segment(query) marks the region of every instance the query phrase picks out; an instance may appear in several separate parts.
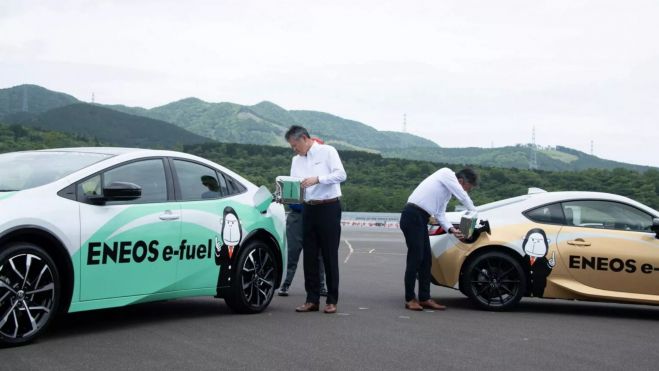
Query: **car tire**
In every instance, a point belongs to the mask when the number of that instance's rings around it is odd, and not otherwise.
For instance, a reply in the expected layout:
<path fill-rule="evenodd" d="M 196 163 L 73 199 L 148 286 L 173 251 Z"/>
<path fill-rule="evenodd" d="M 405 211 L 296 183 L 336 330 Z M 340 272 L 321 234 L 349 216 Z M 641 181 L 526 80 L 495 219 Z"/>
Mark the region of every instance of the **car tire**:
<path fill-rule="evenodd" d="M 16 243 L 0 249 L 0 346 L 14 346 L 27 344 L 43 333 L 57 312 L 61 294 L 59 274 L 54 261 L 44 249 L 31 243 Z"/>
<path fill-rule="evenodd" d="M 262 242 L 258 241 L 252 241 L 242 248 L 236 264 L 237 269 L 232 280 L 232 285 L 225 297 L 225 301 L 230 308 L 236 312 L 241 313 L 258 313 L 267 308 L 274 295 L 276 278 L 278 275 L 278 266 L 275 260 L 274 254 L 269 246 Z"/>
<path fill-rule="evenodd" d="M 513 308 L 526 293 L 527 281 L 527 276 L 520 263 L 512 255 L 497 251 L 491 251 L 478 256 L 470 261 L 463 272 L 461 284 L 461 290 L 480 308 L 495 311 L 501 311 Z"/>

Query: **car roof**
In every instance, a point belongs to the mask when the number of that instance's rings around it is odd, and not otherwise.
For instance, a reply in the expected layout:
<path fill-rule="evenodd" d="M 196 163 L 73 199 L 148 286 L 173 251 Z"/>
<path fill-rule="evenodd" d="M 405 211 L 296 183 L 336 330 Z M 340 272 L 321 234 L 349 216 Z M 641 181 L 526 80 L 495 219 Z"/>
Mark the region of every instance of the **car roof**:
<path fill-rule="evenodd" d="M 57 148 L 38 150 L 40 152 L 68 152 L 87 153 L 91 153 L 111 155 L 119 155 L 131 153 L 142 152 L 160 152 L 162 151 L 154 150 L 137 148 L 115 147 L 73 147 L 69 148 Z"/>
<path fill-rule="evenodd" d="M 601 199 L 627 202 L 634 201 L 626 197 L 614 194 L 601 192 L 581 191 L 558 191 L 554 192 L 547 192 L 530 194 L 527 196 L 535 201 L 544 201 L 551 202 L 557 200 L 584 199 Z"/>
<path fill-rule="evenodd" d="M 56 148 L 21 152 L 60 152 L 99 154 L 111 156 L 109 161 L 120 162 L 128 159 L 149 156 L 156 156 L 180 158 L 198 161 L 205 164 L 216 167 L 248 187 L 255 187 L 255 185 L 238 173 L 222 165 L 205 158 L 188 153 L 170 150 L 118 147 L 72 147 L 68 148 Z M 106 166 L 103 160 L 86 168 L 78 170 L 84 173 L 94 172 Z M 59 180 L 69 180 L 65 177 Z"/>
<path fill-rule="evenodd" d="M 100 154 L 114 157 L 123 156 L 129 157 L 152 156 L 164 156 L 177 157 L 207 161 L 209 160 L 187 153 L 177 151 L 169 150 L 150 149 L 140 148 L 116 147 L 72 147 L 70 148 L 57 148 L 38 150 L 34 152 L 64 152 L 77 153 Z"/>
<path fill-rule="evenodd" d="M 605 200 L 625 203 L 647 211 L 657 215 L 659 212 L 646 205 L 627 197 L 615 194 L 601 192 L 579 191 L 557 191 L 553 192 L 546 192 L 532 193 L 498 201 L 492 204 L 498 203 L 499 205 L 488 208 L 488 204 L 482 206 L 487 207 L 484 211 L 503 207 L 512 206 L 524 209 L 556 202 L 563 202 L 573 200 Z"/>

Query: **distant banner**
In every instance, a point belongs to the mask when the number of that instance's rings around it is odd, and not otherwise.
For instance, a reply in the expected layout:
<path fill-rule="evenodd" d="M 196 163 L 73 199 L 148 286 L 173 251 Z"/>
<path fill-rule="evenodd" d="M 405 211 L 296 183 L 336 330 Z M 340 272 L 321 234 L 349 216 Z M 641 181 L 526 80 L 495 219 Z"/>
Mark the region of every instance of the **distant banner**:
<path fill-rule="evenodd" d="M 341 226 L 348 226 L 372 228 L 393 228 L 398 229 L 399 227 L 400 214 L 396 213 L 370 213 L 348 212 L 344 212 L 342 215 Z"/>
<path fill-rule="evenodd" d="M 399 228 L 399 221 L 384 222 L 373 220 L 363 220 L 345 219 L 341 219 L 341 225 L 344 226 L 370 227 L 377 228 Z"/>

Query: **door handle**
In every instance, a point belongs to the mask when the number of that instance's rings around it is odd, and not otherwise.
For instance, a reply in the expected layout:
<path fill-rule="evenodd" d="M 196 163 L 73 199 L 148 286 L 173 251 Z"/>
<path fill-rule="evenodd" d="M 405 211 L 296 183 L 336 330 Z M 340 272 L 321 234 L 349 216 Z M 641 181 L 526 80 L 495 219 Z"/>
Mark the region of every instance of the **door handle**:
<path fill-rule="evenodd" d="M 578 239 L 567 241 L 568 246 L 569 245 L 578 246 L 583 246 L 581 247 L 587 246 L 591 246 L 591 243 L 584 240 L 580 238 L 576 238 Z"/>
<path fill-rule="evenodd" d="M 159 215 L 159 219 L 162 220 L 166 221 L 173 220 L 177 220 L 181 217 L 177 214 L 175 214 L 170 210 L 166 210 L 165 212 Z"/>

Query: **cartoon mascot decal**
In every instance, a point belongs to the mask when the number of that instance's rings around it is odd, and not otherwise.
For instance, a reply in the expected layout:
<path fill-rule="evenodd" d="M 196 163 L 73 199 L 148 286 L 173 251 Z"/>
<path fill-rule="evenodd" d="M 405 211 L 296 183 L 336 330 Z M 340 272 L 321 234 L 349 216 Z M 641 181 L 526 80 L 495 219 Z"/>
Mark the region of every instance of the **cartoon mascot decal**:
<path fill-rule="evenodd" d="M 526 254 L 524 258 L 530 273 L 532 295 L 536 297 L 542 297 L 546 286 L 547 278 L 556 264 L 555 257 L 555 250 L 552 254 L 551 260 L 546 258 L 549 247 L 549 242 L 543 229 L 535 228 L 528 231 L 523 241 L 523 248 Z"/>
<path fill-rule="evenodd" d="M 231 278 L 238 248 L 242 238 L 242 230 L 241 225 L 235 210 L 231 207 L 225 207 L 223 214 L 221 233 L 222 245 L 216 235 L 215 240 L 215 262 L 220 267 L 217 284 L 217 295 L 220 296 L 220 288 L 231 286 Z"/>

